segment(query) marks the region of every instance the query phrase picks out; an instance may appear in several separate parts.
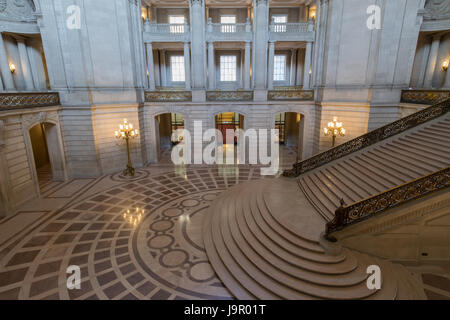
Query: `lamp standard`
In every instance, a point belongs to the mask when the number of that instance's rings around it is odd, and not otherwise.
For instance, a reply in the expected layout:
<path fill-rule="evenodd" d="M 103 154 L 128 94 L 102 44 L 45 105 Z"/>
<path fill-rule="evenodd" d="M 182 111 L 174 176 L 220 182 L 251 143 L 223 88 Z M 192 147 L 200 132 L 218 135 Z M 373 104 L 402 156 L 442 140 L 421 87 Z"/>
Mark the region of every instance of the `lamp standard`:
<path fill-rule="evenodd" d="M 115 132 L 115 137 L 118 139 L 124 139 L 126 142 L 127 150 L 128 162 L 126 168 L 123 172 L 123 175 L 127 175 L 134 176 L 135 172 L 135 169 L 133 168 L 130 156 L 129 141 L 129 140 L 134 138 L 138 136 L 139 133 L 137 129 L 133 129 L 133 125 L 130 123 L 128 123 L 127 119 L 124 119 L 124 123 L 119 125 L 119 130 Z"/>
<path fill-rule="evenodd" d="M 329 122 L 327 128 L 324 128 L 324 135 L 327 136 L 332 136 L 332 147 L 336 146 L 335 145 L 336 138 L 338 135 L 343 136 L 345 136 L 345 130 L 342 123 L 337 121 L 337 116 L 333 117 L 333 121 Z"/>

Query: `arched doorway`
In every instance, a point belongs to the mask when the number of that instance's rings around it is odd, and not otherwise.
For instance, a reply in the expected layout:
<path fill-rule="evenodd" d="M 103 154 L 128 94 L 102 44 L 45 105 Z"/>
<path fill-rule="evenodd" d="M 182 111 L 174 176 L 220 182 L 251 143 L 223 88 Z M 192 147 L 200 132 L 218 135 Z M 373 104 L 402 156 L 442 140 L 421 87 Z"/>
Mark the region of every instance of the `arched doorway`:
<path fill-rule="evenodd" d="M 302 159 L 303 151 L 304 127 L 304 116 L 296 112 L 283 112 L 275 115 L 275 129 L 279 129 L 280 157 L 280 164 L 289 166 Z"/>
<path fill-rule="evenodd" d="M 62 181 L 66 180 L 65 162 L 58 127 L 52 123 L 45 122 L 36 124 L 29 129 L 29 138 L 32 155 L 32 161 L 34 166 L 35 176 L 40 190 L 53 181 Z"/>
<path fill-rule="evenodd" d="M 156 144 L 157 148 L 156 149 L 158 157 L 158 162 L 166 162 L 171 161 L 171 154 L 172 147 L 178 143 L 183 140 L 183 136 L 179 135 L 175 135 L 177 129 L 185 129 L 185 120 L 183 115 L 176 113 L 165 113 L 159 115 L 155 117 Z"/>
<path fill-rule="evenodd" d="M 221 113 L 215 116 L 215 124 L 216 128 L 222 133 L 223 141 L 223 145 L 230 144 L 237 144 L 237 137 L 235 136 L 233 141 L 227 141 L 226 136 L 226 130 L 236 130 L 244 128 L 244 115 L 234 112 L 224 112 L 226 113 Z"/>

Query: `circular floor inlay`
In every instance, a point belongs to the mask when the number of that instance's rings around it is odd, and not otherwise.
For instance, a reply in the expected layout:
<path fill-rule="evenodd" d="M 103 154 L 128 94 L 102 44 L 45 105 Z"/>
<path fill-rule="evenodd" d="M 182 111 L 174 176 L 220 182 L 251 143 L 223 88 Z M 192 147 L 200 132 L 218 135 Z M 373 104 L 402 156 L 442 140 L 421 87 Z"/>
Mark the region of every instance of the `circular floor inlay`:
<path fill-rule="evenodd" d="M 184 201 L 183 200 L 182 205 L 186 207 L 191 207 L 195 206 L 199 204 L 198 200 L 190 199 Z"/>
<path fill-rule="evenodd" d="M 170 208 L 166 210 L 162 213 L 167 217 L 175 217 L 180 215 L 184 212 L 180 209 L 176 208 Z"/>
<path fill-rule="evenodd" d="M 153 237 L 149 240 L 148 244 L 151 248 L 158 249 L 164 248 L 172 244 L 174 240 L 172 236 L 168 235 L 161 235 Z"/>
<path fill-rule="evenodd" d="M 172 250 L 162 255 L 160 261 L 163 266 L 168 267 L 176 267 L 181 265 L 187 260 L 188 256 L 186 252 L 182 250 Z"/>
<path fill-rule="evenodd" d="M 195 281 L 202 282 L 210 281 L 215 275 L 213 270 L 208 262 L 198 262 L 191 267 L 188 272 L 189 276 Z"/>
<path fill-rule="evenodd" d="M 152 230 L 157 231 L 165 231 L 173 227 L 173 223 L 172 221 L 162 220 L 161 221 L 157 221 L 153 223 L 150 227 Z"/>

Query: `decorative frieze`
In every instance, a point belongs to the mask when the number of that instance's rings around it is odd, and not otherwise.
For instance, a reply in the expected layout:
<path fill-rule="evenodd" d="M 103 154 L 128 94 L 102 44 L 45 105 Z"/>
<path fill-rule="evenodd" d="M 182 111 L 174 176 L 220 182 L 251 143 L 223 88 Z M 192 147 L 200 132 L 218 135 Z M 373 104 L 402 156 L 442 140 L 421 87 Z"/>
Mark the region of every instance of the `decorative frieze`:
<path fill-rule="evenodd" d="M 175 102 L 192 101 L 192 95 L 191 91 L 149 91 L 145 92 L 145 101 L 148 102 Z"/>
<path fill-rule="evenodd" d="M 207 91 L 206 93 L 206 97 L 207 101 L 252 101 L 253 99 L 253 91 Z"/>
<path fill-rule="evenodd" d="M 268 91 L 268 100 L 277 101 L 284 101 L 288 100 L 299 101 L 314 100 L 314 90 L 301 90 L 300 88 L 294 87 L 288 88 L 290 87 L 280 87 L 273 90 Z"/>
<path fill-rule="evenodd" d="M 60 104 L 59 94 L 54 92 L 49 92 L 41 93 L 35 92 L 37 93 L 0 93 L 0 110 L 7 110 L 23 108 L 41 107 L 50 106 L 55 106 Z"/>
<path fill-rule="evenodd" d="M 431 105 L 450 98 L 450 90 L 403 90 L 401 97 L 401 102 L 408 103 L 422 104 L 426 104 Z"/>

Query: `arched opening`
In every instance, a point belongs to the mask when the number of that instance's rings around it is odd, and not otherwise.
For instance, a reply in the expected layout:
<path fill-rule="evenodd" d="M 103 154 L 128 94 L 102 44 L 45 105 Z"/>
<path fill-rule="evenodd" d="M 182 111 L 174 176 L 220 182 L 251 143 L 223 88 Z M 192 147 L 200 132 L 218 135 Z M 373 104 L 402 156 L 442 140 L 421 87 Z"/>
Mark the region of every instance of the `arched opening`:
<path fill-rule="evenodd" d="M 175 113 L 165 113 L 159 115 L 155 117 L 156 145 L 157 148 L 158 162 L 170 162 L 171 157 L 171 153 L 172 147 L 178 143 L 183 140 L 183 136 L 179 135 L 172 135 L 178 129 L 185 129 L 185 120 L 183 115 Z"/>
<path fill-rule="evenodd" d="M 29 133 L 35 169 L 40 190 L 52 181 L 64 181 L 65 179 L 64 160 L 58 136 L 58 131 L 57 126 L 51 123 L 39 123 L 29 129 Z"/>
<path fill-rule="evenodd" d="M 227 141 L 226 134 L 226 130 L 233 130 L 244 129 L 244 115 L 234 112 L 224 112 L 226 113 L 221 113 L 215 116 L 215 124 L 216 128 L 222 133 L 223 141 L 224 145 L 230 144 L 232 145 L 237 143 L 237 137 L 235 136 L 233 141 Z"/>
<path fill-rule="evenodd" d="M 280 164 L 283 165 L 289 166 L 302 159 L 303 152 L 304 124 L 304 116 L 299 113 L 293 112 L 283 112 L 275 115 L 275 129 L 279 129 L 280 157 Z"/>

